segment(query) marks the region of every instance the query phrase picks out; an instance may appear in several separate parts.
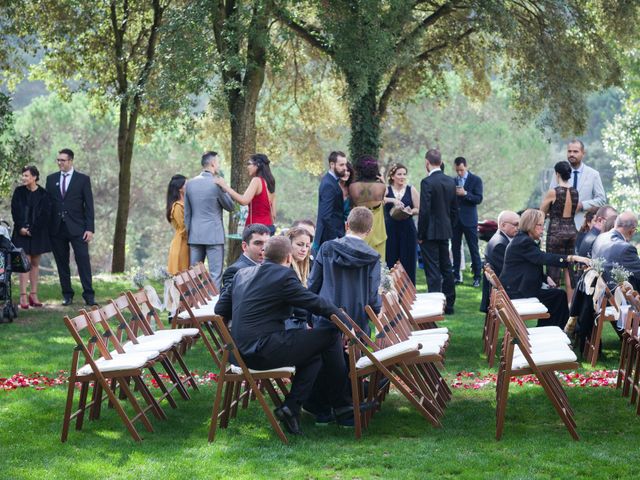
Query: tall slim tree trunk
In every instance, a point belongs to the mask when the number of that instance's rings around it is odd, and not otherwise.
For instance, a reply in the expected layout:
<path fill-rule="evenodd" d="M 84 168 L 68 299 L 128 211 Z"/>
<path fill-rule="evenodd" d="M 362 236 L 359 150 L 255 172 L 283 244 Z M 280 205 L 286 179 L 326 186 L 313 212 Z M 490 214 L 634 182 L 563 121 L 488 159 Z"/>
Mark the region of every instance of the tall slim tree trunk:
<path fill-rule="evenodd" d="M 349 146 L 351 158 L 354 160 L 363 155 L 371 155 L 377 158 L 381 147 L 380 134 L 380 115 L 378 111 L 378 82 L 370 80 L 369 87 L 365 93 L 350 100 L 350 119 L 351 137 Z"/>

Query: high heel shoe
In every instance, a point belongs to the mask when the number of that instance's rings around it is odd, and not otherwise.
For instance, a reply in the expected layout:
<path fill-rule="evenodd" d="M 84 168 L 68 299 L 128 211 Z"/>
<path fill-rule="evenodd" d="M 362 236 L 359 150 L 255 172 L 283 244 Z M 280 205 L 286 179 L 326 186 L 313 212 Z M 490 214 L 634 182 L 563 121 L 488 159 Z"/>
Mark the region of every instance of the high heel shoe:
<path fill-rule="evenodd" d="M 29 309 L 29 303 L 22 303 L 22 297 L 27 298 L 27 294 L 26 293 L 24 294 L 20 294 L 20 308 L 25 310 L 28 309 Z"/>
<path fill-rule="evenodd" d="M 33 307 L 38 308 L 43 307 L 43 303 L 39 302 L 37 302 L 34 300 L 32 299 L 37 295 L 35 292 L 31 292 L 33 293 L 30 293 L 28 298 L 29 300 L 29 305 Z"/>

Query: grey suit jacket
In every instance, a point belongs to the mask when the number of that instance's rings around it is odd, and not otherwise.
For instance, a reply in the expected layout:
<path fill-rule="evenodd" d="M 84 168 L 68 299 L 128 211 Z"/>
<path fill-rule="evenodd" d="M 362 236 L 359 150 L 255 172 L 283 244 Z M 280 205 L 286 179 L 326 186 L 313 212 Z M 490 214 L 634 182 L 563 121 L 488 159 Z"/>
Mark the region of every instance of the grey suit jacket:
<path fill-rule="evenodd" d="M 232 212 L 234 205 L 232 198 L 214 183 L 214 177 L 210 172 L 204 171 L 200 174 L 187 182 L 184 202 L 185 210 L 185 226 L 188 233 L 188 243 L 195 245 L 212 245 L 225 243 L 225 235 L 222 214 L 222 209 Z"/>
<path fill-rule="evenodd" d="M 621 233 L 614 229 L 608 232 L 598 235 L 593 245 L 592 252 L 592 258 L 596 258 L 601 257 L 605 259 L 604 271 L 604 276 L 607 281 L 611 281 L 610 273 L 615 263 L 622 266 L 631 272 L 633 278 L 629 280 L 636 283 L 640 278 L 640 259 L 636 248 L 631 244 L 625 240 Z"/>
<path fill-rule="evenodd" d="M 578 177 L 577 189 L 579 194 L 579 200 L 582 204 L 583 210 L 576 213 L 574 218 L 576 227 L 579 230 L 584 221 L 584 211 L 594 207 L 599 207 L 606 204 L 606 194 L 599 173 L 593 168 L 584 165 L 583 171 Z M 550 185 L 550 189 L 556 188 L 557 184 L 554 174 Z M 570 182 L 574 181 L 571 178 Z"/>

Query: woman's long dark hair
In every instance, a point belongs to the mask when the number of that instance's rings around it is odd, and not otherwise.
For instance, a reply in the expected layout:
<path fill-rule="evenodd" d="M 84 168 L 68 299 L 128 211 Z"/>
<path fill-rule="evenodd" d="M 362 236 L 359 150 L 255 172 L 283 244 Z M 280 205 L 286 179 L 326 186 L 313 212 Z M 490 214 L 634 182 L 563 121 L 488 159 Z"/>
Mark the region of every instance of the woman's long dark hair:
<path fill-rule="evenodd" d="M 362 156 L 355 162 L 354 167 L 356 175 L 356 181 L 373 181 L 377 180 L 380 174 L 379 170 L 378 161 L 374 157 L 367 155 Z"/>
<path fill-rule="evenodd" d="M 266 154 L 257 153 L 250 156 L 250 161 L 257 167 L 257 171 L 256 176 L 260 177 L 264 179 L 267 185 L 268 191 L 271 193 L 275 193 L 275 180 L 269 166 L 270 162 Z"/>
<path fill-rule="evenodd" d="M 173 205 L 176 201 L 180 200 L 180 190 L 184 185 L 186 181 L 186 176 L 179 174 L 177 174 L 172 177 L 168 186 L 167 192 L 166 213 L 167 222 L 171 223 L 171 212 Z"/>

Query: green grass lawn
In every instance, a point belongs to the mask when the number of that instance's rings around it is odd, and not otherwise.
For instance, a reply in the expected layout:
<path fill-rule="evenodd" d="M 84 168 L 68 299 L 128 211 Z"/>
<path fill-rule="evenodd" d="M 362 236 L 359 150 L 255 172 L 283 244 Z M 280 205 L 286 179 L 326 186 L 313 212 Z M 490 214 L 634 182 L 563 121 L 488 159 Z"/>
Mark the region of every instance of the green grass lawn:
<path fill-rule="evenodd" d="M 511 387 L 503 441 L 495 442 L 495 386 L 491 384 L 479 389 L 455 389 L 440 429 L 435 429 L 416 413 L 404 398 L 393 393 L 359 441 L 354 440 L 353 432 L 333 426 L 316 428 L 310 418 L 303 418 L 304 437 L 290 437 L 290 445 L 283 445 L 270 428 L 257 402 L 241 412 L 226 430 L 219 430 L 214 445 L 206 443 L 215 385 L 205 385 L 187 402 L 178 399 L 177 411 L 165 406 L 169 419 L 163 422 L 151 419 L 156 431 L 151 434 L 138 427 L 145 440 L 139 445 L 132 440 L 113 410 L 104 409 L 100 421 L 86 422 L 82 431 L 71 430 L 67 444 L 59 443 L 66 388 L 62 385 L 39 390 L 28 388 L 0 392 L 0 478 L 114 478 L 123 479 L 170 478 L 304 478 L 357 479 L 380 478 L 637 478 L 637 448 L 640 438 L 640 418 L 614 388 L 567 388 L 582 441 L 574 443 L 539 386 L 529 385 Z M 0 377 L 38 372 L 56 376 L 60 370 L 69 370 L 73 344 L 61 319 L 76 310 L 60 306 L 58 286 L 50 280 L 40 288 L 41 298 L 47 301 L 47 308 L 22 312 L 14 324 L 0 325 Z M 456 314 L 442 324 L 450 328 L 451 338 L 444 374 L 451 383 L 460 371 L 473 371 L 482 376 L 492 373 L 480 351 L 483 316 L 477 311 L 481 290 L 462 285 L 457 290 Z M 616 369 L 620 343 L 612 329 L 605 327 L 604 356 L 597 368 Z M 96 280 L 97 301 L 103 301 L 130 287 L 128 280 Z M 200 343 L 185 356 L 190 368 L 202 372 L 215 369 Z M 581 372 L 590 371 L 584 363 Z"/>

